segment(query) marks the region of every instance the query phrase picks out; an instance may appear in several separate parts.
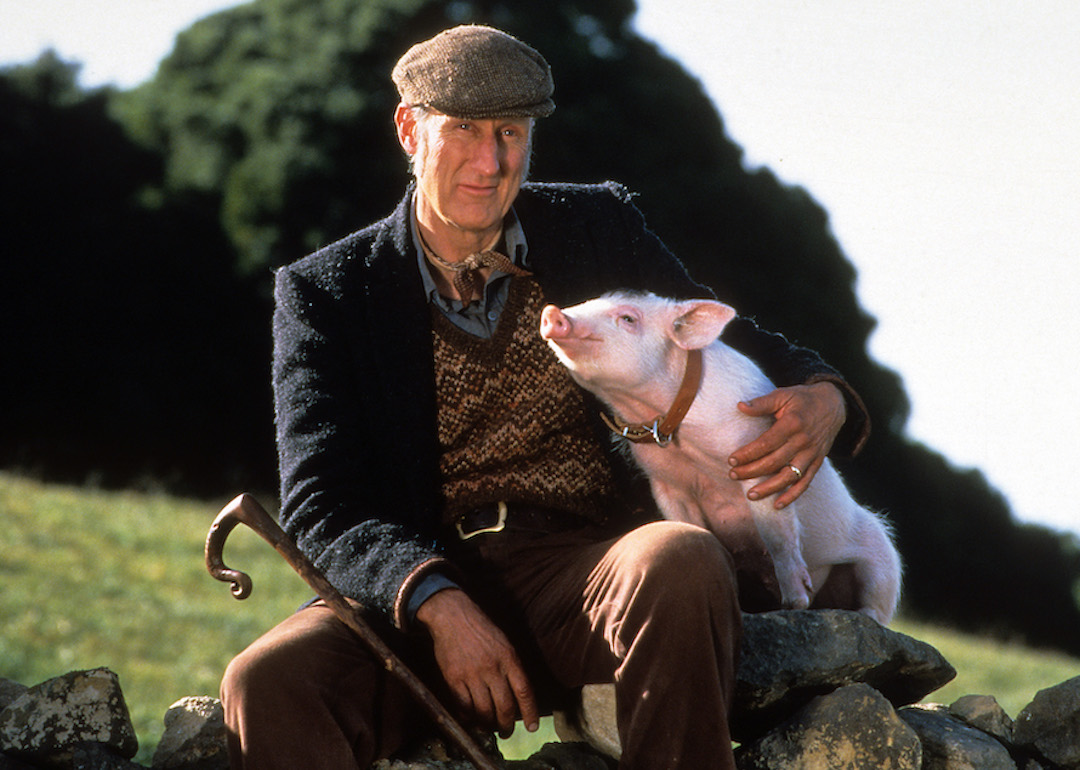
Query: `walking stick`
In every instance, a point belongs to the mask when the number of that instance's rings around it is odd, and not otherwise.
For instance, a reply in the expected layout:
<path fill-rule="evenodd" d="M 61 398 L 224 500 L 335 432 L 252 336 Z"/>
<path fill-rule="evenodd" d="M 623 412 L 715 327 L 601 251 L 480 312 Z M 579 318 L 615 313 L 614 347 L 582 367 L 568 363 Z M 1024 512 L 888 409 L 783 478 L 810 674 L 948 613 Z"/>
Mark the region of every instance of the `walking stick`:
<path fill-rule="evenodd" d="M 459 747 L 478 770 L 500 770 L 491 758 L 483 752 L 472 737 L 436 698 L 431 691 L 382 640 L 364 619 L 358 607 L 350 605 L 298 548 L 255 498 L 248 494 L 241 494 L 224 507 L 211 526 L 206 540 L 205 553 L 207 569 L 215 579 L 232 584 L 231 592 L 240 601 L 250 596 L 252 581 L 246 573 L 226 567 L 222 557 L 225 540 L 238 523 L 246 524 L 277 550 L 341 621 L 345 623 L 382 662 L 386 669 L 399 679 L 445 734 Z"/>

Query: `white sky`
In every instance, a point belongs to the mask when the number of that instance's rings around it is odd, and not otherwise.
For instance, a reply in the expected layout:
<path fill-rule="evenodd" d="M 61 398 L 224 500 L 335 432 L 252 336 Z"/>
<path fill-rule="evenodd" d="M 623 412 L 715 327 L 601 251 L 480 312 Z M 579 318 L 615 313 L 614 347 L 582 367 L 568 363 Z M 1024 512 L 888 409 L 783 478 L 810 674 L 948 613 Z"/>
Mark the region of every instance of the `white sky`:
<path fill-rule="evenodd" d="M 880 322 L 870 344 L 873 357 L 901 373 L 914 406 L 909 432 L 963 467 L 979 467 L 1009 499 L 1018 517 L 1080 532 L 1076 465 L 1080 407 L 1073 381 L 1080 365 L 1080 314 L 1073 303 L 1080 280 L 1080 213 L 1080 5 L 1071 0 L 878 0 L 868 3 L 828 0 L 747 3 L 736 0 L 645 0 L 638 26 L 702 79 L 724 117 L 730 135 L 747 150 L 751 165 L 768 165 L 785 180 L 804 185 L 827 210 L 840 244 L 859 271 L 859 300 Z"/>
<path fill-rule="evenodd" d="M 637 27 L 701 79 L 724 117 L 729 133 L 746 151 L 750 166 L 768 165 L 785 181 L 804 185 L 828 212 L 840 244 L 859 272 L 859 300 L 880 323 L 870 343 L 873 357 L 900 372 L 914 405 L 909 432 L 963 467 L 977 467 L 1007 496 L 1019 518 L 1080 533 L 1080 510 L 1074 490 L 1080 482 L 1080 401 L 1072 385 L 1080 359 L 1080 313 L 1073 307 L 1080 267 L 1074 254 L 1080 235 L 1080 7 L 1074 0 L 881 0 L 866 4 L 848 0 L 640 0 Z M 209 12 L 238 3 L 227 0 L 0 0 L 0 63 L 30 60 L 50 44 L 65 58 L 82 61 L 84 86 L 112 82 L 127 88 L 151 76 L 178 31 Z"/>

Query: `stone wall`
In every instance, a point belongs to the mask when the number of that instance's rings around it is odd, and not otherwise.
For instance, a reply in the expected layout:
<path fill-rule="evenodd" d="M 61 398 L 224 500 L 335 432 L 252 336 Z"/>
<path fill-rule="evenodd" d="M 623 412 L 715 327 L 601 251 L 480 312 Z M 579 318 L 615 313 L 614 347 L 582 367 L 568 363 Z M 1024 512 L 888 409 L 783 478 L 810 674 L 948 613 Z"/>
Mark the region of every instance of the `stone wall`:
<path fill-rule="evenodd" d="M 930 645 L 884 628 L 857 613 L 826 610 L 745 615 L 745 633 L 732 718 L 739 770 L 818 768 L 873 768 L 877 770 L 1080 770 L 1080 676 L 1043 691 L 1013 721 L 989 694 L 968 695 L 949 705 L 919 703 L 955 676 L 954 668 Z M 144 767 L 130 760 L 137 752 L 137 742 L 117 676 L 105 668 L 72 672 L 32 687 L 0 679 L 0 769 L 129 770 Z M 619 753 L 611 685 L 585 687 L 581 705 L 573 714 L 555 714 L 556 729 L 562 742 L 547 744 L 530 759 L 502 762 L 508 770 L 611 770 Z M 221 706 L 215 698 L 195 697 L 178 700 L 164 716 L 164 731 L 151 767 L 178 770 L 223 770 L 227 767 Z M 468 770 L 472 765 L 454 757 L 442 741 L 434 740 L 411 755 L 376 763 L 373 770 Z"/>

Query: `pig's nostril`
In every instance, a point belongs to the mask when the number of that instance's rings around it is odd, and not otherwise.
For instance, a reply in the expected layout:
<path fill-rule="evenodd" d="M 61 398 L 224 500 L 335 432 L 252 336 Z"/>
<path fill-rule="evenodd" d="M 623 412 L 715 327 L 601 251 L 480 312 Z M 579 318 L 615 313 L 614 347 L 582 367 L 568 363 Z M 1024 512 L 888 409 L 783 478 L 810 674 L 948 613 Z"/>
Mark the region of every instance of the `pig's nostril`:
<path fill-rule="evenodd" d="M 548 305 L 542 312 L 540 328 L 541 334 L 546 336 L 559 335 L 565 334 L 569 329 L 569 324 L 565 316 L 561 313 L 557 307 L 553 305 Z"/>

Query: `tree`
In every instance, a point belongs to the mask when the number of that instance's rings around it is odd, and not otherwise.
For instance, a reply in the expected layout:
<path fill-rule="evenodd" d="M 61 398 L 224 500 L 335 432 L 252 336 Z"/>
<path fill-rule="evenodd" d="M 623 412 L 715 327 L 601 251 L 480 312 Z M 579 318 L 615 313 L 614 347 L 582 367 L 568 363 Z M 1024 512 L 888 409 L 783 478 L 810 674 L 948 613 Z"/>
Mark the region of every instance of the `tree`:
<path fill-rule="evenodd" d="M 193 191 L 221 196 L 220 218 L 240 258 L 238 268 L 249 273 L 288 261 L 356 227 L 370 212 L 385 210 L 396 196 L 406 176 L 389 122 L 395 99 L 385 77 L 406 41 L 405 22 L 424 2 L 264 0 L 202 20 L 178 37 L 176 48 L 162 64 L 156 79 L 120 100 L 120 109 L 134 136 L 166 157 L 165 194 Z"/>
<path fill-rule="evenodd" d="M 75 84 L 76 67 L 47 52 L 37 62 L 0 73 L 0 193 L 6 203 L 2 250 L 6 257 L 4 279 L 0 281 L 0 322 L 5 330 L 5 377 L 0 378 L 0 462 L 63 478 L 94 477 L 104 482 L 127 483 L 140 478 L 181 479 L 188 490 L 199 477 L 222 484 L 240 463 L 264 465 L 269 476 L 270 409 L 264 375 L 269 347 L 259 295 L 234 278 L 234 255 L 216 225 L 216 210 L 191 193 L 160 201 L 145 193 L 162 176 L 159 156 L 134 146 L 108 112 L 111 91 L 81 92 Z M 250 429 L 234 433 L 230 424 L 242 419 Z"/>

